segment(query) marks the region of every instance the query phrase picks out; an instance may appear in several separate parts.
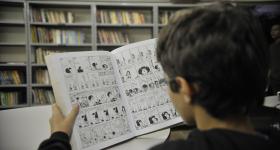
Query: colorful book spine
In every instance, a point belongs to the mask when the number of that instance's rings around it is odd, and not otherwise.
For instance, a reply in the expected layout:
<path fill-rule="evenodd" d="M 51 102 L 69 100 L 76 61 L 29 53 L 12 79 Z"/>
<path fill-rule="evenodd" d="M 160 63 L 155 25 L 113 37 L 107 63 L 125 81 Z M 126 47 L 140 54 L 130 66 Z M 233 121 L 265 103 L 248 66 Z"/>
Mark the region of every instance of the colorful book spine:
<path fill-rule="evenodd" d="M 0 106 L 6 106 L 8 107 L 16 105 L 19 103 L 18 101 L 20 96 L 21 97 L 19 92 L 0 92 Z"/>
<path fill-rule="evenodd" d="M 48 89 L 43 89 L 37 88 L 39 89 L 33 89 L 33 94 L 34 98 L 33 100 L 33 104 L 51 104 L 55 102 L 55 100 L 54 95 L 52 90 Z"/>
<path fill-rule="evenodd" d="M 31 18 L 33 22 L 53 23 L 58 23 L 56 24 L 65 23 L 74 23 L 75 19 L 73 12 L 67 11 L 63 11 L 48 9 L 43 8 L 37 9 L 33 8 L 35 9 L 32 9 L 32 14 Z"/>
<path fill-rule="evenodd" d="M 126 44 L 130 42 L 128 36 L 128 34 L 124 31 L 105 30 L 101 29 L 102 30 L 98 30 L 98 43 L 105 44 Z"/>
<path fill-rule="evenodd" d="M 97 13 L 97 20 L 99 23 L 110 24 L 146 24 L 147 22 L 147 18 L 146 20 L 144 12 L 140 11 L 130 10 L 98 10 Z"/>
<path fill-rule="evenodd" d="M 23 73 L 21 71 L 17 70 L 9 70 L 7 71 L 0 71 L 0 84 L 3 85 L 15 84 L 16 85 L 22 84 L 24 80 Z"/>
<path fill-rule="evenodd" d="M 35 63 L 38 64 L 45 64 L 45 56 L 53 53 L 60 53 L 65 51 L 59 50 L 52 50 L 48 49 L 38 48 L 36 49 L 35 50 Z"/>
<path fill-rule="evenodd" d="M 36 69 L 35 72 L 35 83 L 38 84 L 47 84 L 47 85 L 51 84 L 48 71 L 47 69 Z"/>
<path fill-rule="evenodd" d="M 31 32 L 32 36 L 32 42 L 37 43 L 44 43 L 63 44 L 81 44 L 85 43 L 85 33 L 84 33 L 81 31 L 74 30 L 58 29 L 50 29 L 42 27 L 32 27 Z"/>

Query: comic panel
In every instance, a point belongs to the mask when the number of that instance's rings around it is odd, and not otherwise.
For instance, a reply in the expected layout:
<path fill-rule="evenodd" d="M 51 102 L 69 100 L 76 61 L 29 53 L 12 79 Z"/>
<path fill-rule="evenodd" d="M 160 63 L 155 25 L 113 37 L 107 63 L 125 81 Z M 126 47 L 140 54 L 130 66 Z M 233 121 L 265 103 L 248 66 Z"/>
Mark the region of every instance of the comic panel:
<path fill-rule="evenodd" d="M 108 141 L 109 140 L 119 137 L 128 133 L 131 132 L 129 125 L 127 120 L 123 118 L 120 118 L 116 119 L 110 123 L 105 124 L 99 124 L 95 126 L 92 126 L 85 128 L 80 129 L 78 132 L 81 140 L 82 148 L 86 148 L 99 143 Z"/>
<path fill-rule="evenodd" d="M 70 94 L 71 103 L 78 103 L 82 109 L 84 108 L 98 106 L 103 104 L 112 103 L 117 101 L 121 101 L 121 97 L 119 89 L 117 86 L 110 86 L 112 87 L 101 88 L 93 90 L 86 91 Z"/>

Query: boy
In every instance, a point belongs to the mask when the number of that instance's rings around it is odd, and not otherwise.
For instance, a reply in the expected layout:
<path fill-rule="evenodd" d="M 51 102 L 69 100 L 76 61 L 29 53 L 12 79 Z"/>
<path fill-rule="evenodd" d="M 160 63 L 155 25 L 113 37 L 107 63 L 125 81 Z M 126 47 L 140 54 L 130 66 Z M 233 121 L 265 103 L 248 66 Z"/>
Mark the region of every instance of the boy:
<path fill-rule="evenodd" d="M 167 142 L 152 148 L 153 150 L 162 149 L 178 149 L 199 150 L 226 149 L 245 150 L 249 149 L 260 150 L 278 148 L 280 139 L 279 132 L 261 133 L 255 130 L 248 118 L 248 112 L 263 102 L 268 69 L 267 50 L 267 46 L 259 24 L 253 16 L 243 10 L 227 5 L 218 4 L 213 6 L 196 9 L 190 13 L 183 13 L 174 17 L 170 21 L 169 25 L 163 29 L 158 40 L 157 53 L 157 57 L 165 72 L 169 83 L 170 90 L 169 94 L 178 112 L 187 123 L 196 123 L 198 130 L 192 132 L 187 140 L 171 142 Z M 66 133 L 70 135 L 77 110 L 76 106 L 70 114 L 70 118 L 74 118 L 73 122 L 63 123 L 64 119 L 60 119 L 55 122 L 55 118 L 61 115 L 57 106 L 54 106 L 53 115 L 52 127 L 57 129 L 52 130 L 52 135 L 50 139 L 42 143 L 39 149 L 48 149 L 49 146 L 62 141 L 57 149 L 65 149 L 70 148 L 69 139 Z M 68 138 L 67 140 L 60 138 L 54 134 L 60 134 Z"/>

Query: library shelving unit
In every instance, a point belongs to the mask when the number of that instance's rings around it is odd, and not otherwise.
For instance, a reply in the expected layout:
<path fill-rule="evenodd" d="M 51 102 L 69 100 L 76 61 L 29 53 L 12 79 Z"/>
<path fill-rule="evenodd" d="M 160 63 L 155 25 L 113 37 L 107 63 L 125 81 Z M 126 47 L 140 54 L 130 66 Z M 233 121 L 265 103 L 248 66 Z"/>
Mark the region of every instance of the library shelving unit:
<path fill-rule="evenodd" d="M 194 5 L 190 5 L 186 6 L 182 5 L 181 6 L 173 5 L 169 6 L 171 5 L 160 5 L 157 10 L 158 18 L 157 22 L 158 24 L 158 32 L 157 32 L 159 35 L 160 29 L 161 29 L 167 24 L 170 17 L 177 11 L 183 9 L 188 9 L 188 8 L 190 9 L 196 6 Z"/>
<path fill-rule="evenodd" d="M 48 101 L 53 101 L 52 87 L 48 77 L 47 68 L 44 61 L 44 56 L 50 53 L 79 51 L 106 50 L 110 51 L 126 44 L 153 38 L 157 38 L 160 30 L 168 21 L 169 17 L 176 11 L 185 8 L 190 9 L 199 6 L 209 5 L 211 3 L 181 4 L 159 3 L 112 2 L 92 2 L 58 1 L 12 0 L 0 0 L 0 92 L 0 109 L 23 107 L 46 104 L 51 103 Z M 10 78 L 2 78 L 16 71 L 21 79 L 21 83 L 16 83 L 10 82 Z M 6 97 L 11 97 L 18 101 L 13 100 L 7 104 Z"/>
<path fill-rule="evenodd" d="M 154 6 L 147 4 L 130 4 L 126 5 L 120 4 L 110 4 L 96 4 L 95 15 L 95 22 L 94 26 L 96 29 L 96 49 L 101 50 L 112 50 L 120 46 L 130 43 L 147 39 L 154 38 L 153 30 L 154 24 L 153 25 L 154 17 L 153 18 L 154 11 L 153 13 Z"/>
<path fill-rule="evenodd" d="M 92 50 L 92 26 L 91 5 L 88 3 L 44 2 L 41 2 L 28 2 L 27 8 L 28 20 L 28 27 L 29 39 L 30 43 L 29 48 L 30 49 L 29 54 L 30 73 L 29 80 L 31 81 L 30 85 L 31 97 L 30 105 L 34 105 L 49 104 L 53 99 L 53 94 L 51 84 L 49 80 L 47 69 L 46 64 L 45 66 L 44 56 L 50 53 L 68 52 L 75 51 L 85 51 Z"/>
<path fill-rule="evenodd" d="M 26 39 L 27 35 L 26 28 L 27 30 L 26 21 L 26 3 L 18 1 L 0 1 L 0 64 L 0 109 L 23 107 L 28 106 L 28 81 L 28 68 L 27 61 L 28 63 L 27 48 L 28 44 Z"/>

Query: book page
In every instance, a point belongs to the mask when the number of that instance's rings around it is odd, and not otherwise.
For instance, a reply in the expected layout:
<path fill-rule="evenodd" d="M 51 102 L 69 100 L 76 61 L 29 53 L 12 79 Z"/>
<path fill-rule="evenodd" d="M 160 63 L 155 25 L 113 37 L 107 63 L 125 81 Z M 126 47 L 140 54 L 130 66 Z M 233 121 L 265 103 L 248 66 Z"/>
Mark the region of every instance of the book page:
<path fill-rule="evenodd" d="M 156 43 L 156 39 L 152 39 L 124 46 L 111 52 L 114 54 L 118 67 L 121 80 L 121 84 L 120 88 L 129 106 L 128 111 L 130 112 L 133 125 L 136 134 L 138 135 L 146 133 L 160 129 L 168 126 L 173 125 L 182 121 L 175 109 L 168 95 L 168 89 L 166 80 L 164 78 L 164 73 L 160 64 L 157 62 L 155 54 Z"/>
<path fill-rule="evenodd" d="M 62 109 L 63 113 L 68 113 L 72 108 L 71 104 L 78 103 L 80 106 L 80 111 L 75 124 L 73 134 L 74 140 L 73 149 L 98 149 L 103 148 L 133 137 L 132 129 L 128 123 L 127 110 L 122 99 L 116 80 L 112 60 L 112 53 L 101 51 L 91 51 L 87 52 L 78 52 L 55 54 L 46 56 L 47 64 L 57 103 Z"/>

